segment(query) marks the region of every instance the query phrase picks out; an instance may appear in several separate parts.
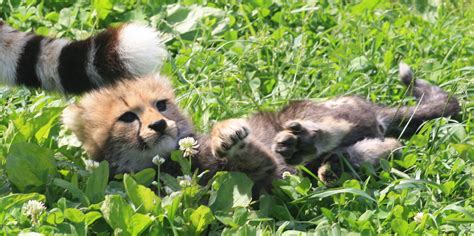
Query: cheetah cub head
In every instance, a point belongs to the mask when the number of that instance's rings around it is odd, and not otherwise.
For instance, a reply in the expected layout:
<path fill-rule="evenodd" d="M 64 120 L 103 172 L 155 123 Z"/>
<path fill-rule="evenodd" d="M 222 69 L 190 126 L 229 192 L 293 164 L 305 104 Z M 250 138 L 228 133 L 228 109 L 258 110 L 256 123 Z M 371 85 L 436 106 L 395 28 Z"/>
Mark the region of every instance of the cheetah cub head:
<path fill-rule="evenodd" d="M 161 75 L 133 80 L 122 81 L 112 86 L 102 88 L 87 94 L 77 103 L 67 107 L 63 114 L 63 123 L 79 138 L 90 158 L 97 161 L 108 160 L 113 174 L 128 172 L 134 172 L 152 166 L 152 157 L 159 155 L 164 158 L 168 157 L 171 151 L 176 150 L 178 139 L 191 135 L 192 127 L 189 121 L 181 112 L 175 102 L 175 96 L 169 81 Z"/>

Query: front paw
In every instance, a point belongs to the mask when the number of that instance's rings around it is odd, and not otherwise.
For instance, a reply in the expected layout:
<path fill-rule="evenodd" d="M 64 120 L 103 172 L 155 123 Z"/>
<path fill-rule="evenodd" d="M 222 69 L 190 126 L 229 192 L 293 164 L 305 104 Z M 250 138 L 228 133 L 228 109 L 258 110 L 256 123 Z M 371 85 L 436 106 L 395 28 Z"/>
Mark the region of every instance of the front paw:
<path fill-rule="evenodd" d="M 245 141 L 249 134 L 250 129 L 246 121 L 242 119 L 231 119 L 216 123 L 214 127 L 211 134 L 211 146 L 213 155 L 220 157 L 228 157 L 232 155 L 237 149 L 241 149 L 245 147 Z"/>

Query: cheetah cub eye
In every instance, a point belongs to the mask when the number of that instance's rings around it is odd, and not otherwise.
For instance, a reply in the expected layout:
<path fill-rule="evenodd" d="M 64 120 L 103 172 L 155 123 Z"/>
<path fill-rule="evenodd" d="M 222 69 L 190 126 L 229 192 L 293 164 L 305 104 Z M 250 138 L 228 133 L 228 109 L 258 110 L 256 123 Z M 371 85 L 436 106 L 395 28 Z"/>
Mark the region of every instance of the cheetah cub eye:
<path fill-rule="evenodd" d="M 118 119 L 118 120 L 126 123 L 130 123 L 136 120 L 138 120 L 138 116 L 134 113 L 132 112 L 126 112 L 122 114 Z"/>
<path fill-rule="evenodd" d="M 158 110 L 159 111 L 165 111 L 167 107 L 166 105 L 167 101 L 168 100 L 161 100 L 156 102 L 156 107 Z"/>

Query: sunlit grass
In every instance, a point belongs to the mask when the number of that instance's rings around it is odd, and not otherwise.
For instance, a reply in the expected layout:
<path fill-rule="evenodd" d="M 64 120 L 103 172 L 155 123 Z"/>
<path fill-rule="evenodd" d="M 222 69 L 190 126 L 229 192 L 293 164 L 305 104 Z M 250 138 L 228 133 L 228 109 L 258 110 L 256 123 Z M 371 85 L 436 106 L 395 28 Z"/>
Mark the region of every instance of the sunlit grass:
<path fill-rule="evenodd" d="M 404 147 L 375 169 L 369 167 L 359 171 L 356 176 L 349 169 L 335 187 L 327 187 L 314 177 L 290 176 L 275 184 L 274 194 L 250 201 L 248 192 L 233 191 L 234 186 L 249 185 L 245 177 L 237 174 L 221 174 L 213 180 L 214 185 L 198 186 L 195 180 L 185 183 L 161 173 L 160 178 L 171 194 L 159 199 L 147 187 L 156 188 L 154 169 L 108 183 L 104 166 L 88 172 L 82 158 L 86 156 L 80 146 L 59 122 L 60 111 L 69 103 L 67 99 L 57 95 L 17 88 L 0 87 L 0 232 L 7 235 L 29 230 L 46 234 L 62 232 L 82 235 L 104 233 L 141 234 L 288 234 L 300 232 L 339 233 L 354 232 L 372 234 L 471 234 L 474 215 L 472 204 L 474 140 L 473 114 L 474 80 L 474 9 L 470 2 L 393 1 L 389 2 L 365 0 L 358 4 L 346 4 L 341 1 L 317 1 L 313 3 L 295 3 L 263 1 L 232 3 L 225 1 L 203 5 L 191 5 L 196 1 L 184 1 L 180 4 L 166 1 L 94 1 L 94 5 L 81 1 L 45 1 L 41 4 L 33 2 L 0 1 L 0 17 L 11 25 L 22 30 L 34 30 L 40 34 L 76 38 L 83 38 L 112 24 L 134 20 L 148 23 L 165 32 L 172 56 L 161 71 L 174 81 L 180 106 L 189 114 L 199 131 L 207 132 L 216 120 L 245 116 L 259 110 L 276 110 L 290 100 L 306 98 L 315 100 L 350 94 L 388 105 L 412 102 L 398 81 L 397 63 L 404 61 L 413 67 L 416 75 L 440 86 L 459 98 L 463 110 L 456 120 L 438 119 L 426 123 L 417 135 L 408 140 L 402 140 Z M 46 164 L 38 164 L 35 171 L 50 170 L 49 175 L 39 177 L 37 181 L 24 179 L 35 170 L 8 168 L 7 158 L 21 160 L 24 166 L 31 162 L 27 158 L 43 158 L 55 161 L 53 170 Z M 21 210 L 24 203 L 33 199 L 45 202 L 47 208 L 35 225 Z M 192 17 L 187 12 L 201 13 L 207 17 Z M 28 153 L 35 151 L 35 156 L 21 155 L 21 149 Z"/>

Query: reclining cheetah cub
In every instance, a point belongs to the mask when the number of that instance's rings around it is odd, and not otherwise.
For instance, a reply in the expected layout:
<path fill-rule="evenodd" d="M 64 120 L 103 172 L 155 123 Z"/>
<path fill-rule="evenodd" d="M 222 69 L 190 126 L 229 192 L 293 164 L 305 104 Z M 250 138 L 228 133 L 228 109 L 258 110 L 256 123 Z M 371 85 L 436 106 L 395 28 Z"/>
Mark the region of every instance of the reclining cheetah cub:
<path fill-rule="evenodd" d="M 300 101 L 291 103 L 280 112 L 272 113 L 258 113 L 246 119 L 230 119 L 219 122 L 214 126 L 210 135 L 194 133 L 190 123 L 177 107 L 173 90 L 166 78 L 158 76 L 154 77 L 147 77 L 133 81 L 125 81 L 88 93 L 76 104 L 71 105 L 65 110 L 63 118 L 64 124 L 73 131 L 82 143 L 90 158 L 97 161 L 108 160 L 111 168 L 111 174 L 139 171 L 152 165 L 152 157 L 159 155 L 167 160 L 162 167 L 162 171 L 175 175 L 179 174 L 179 169 L 173 161 L 168 161 L 171 152 L 178 148 L 178 142 L 181 138 L 193 136 L 198 140 L 199 148 L 193 158 L 193 168 L 201 171 L 208 170 L 211 175 L 219 170 L 238 171 L 245 173 L 254 180 L 257 191 L 262 188 L 270 189 L 272 180 L 280 177 L 284 171 L 293 171 L 292 165 L 319 159 L 326 153 L 347 152 L 355 164 L 367 161 L 375 164 L 378 160 L 400 145 L 396 139 L 383 137 L 399 133 L 399 125 L 405 120 L 411 119 L 408 127 L 413 131 L 424 121 L 438 117 L 454 115 L 459 112 L 458 101 L 439 88 L 421 80 L 414 81 L 410 69 L 402 64 L 400 72 L 403 82 L 411 87 L 413 94 L 420 100 L 417 107 L 386 108 L 356 97 L 343 97 L 323 102 Z"/>
<path fill-rule="evenodd" d="M 364 162 L 376 165 L 380 159 L 386 157 L 394 150 L 401 146 L 400 142 L 392 137 L 398 137 L 404 129 L 403 136 L 412 135 L 422 123 L 428 120 L 445 116 L 454 116 L 461 110 L 456 98 L 452 97 L 440 88 L 432 85 L 423 80 L 414 80 L 412 70 L 406 65 L 402 63 L 399 69 L 401 80 L 418 101 L 418 106 L 385 107 L 368 101 L 359 97 L 341 97 L 322 102 L 315 102 L 307 100 L 292 102 L 280 111 L 273 113 L 258 113 L 246 119 L 237 119 L 229 120 L 216 124 L 212 134 L 214 154 L 219 157 L 225 157 L 232 159 L 246 160 L 242 163 L 251 163 L 260 158 L 276 159 L 276 177 L 286 170 L 292 170 L 291 165 L 315 162 L 325 162 L 324 157 L 334 157 L 336 153 L 344 153 L 348 155 L 351 163 L 358 166 Z M 325 179 L 325 169 L 319 169 L 320 179 Z M 249 150 L 254 154 L 258 151 L 263 155 L 250 155 Z M 255 172 L 261 172 L 266 170 L 257 168 Z"/>

